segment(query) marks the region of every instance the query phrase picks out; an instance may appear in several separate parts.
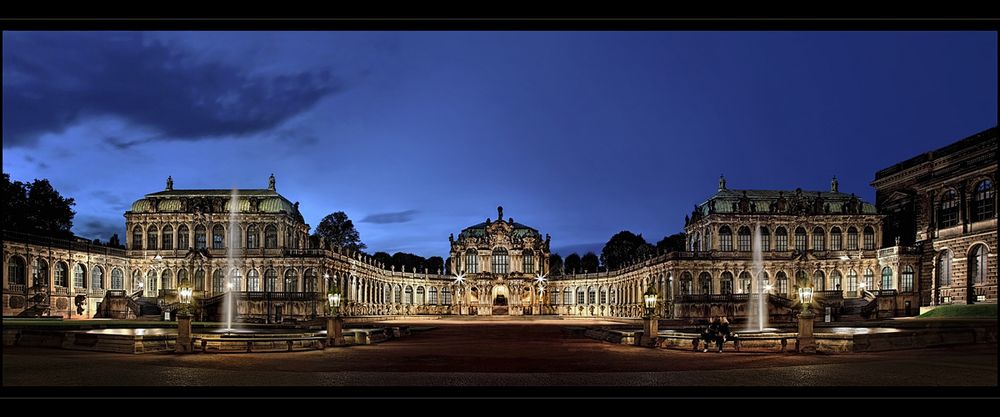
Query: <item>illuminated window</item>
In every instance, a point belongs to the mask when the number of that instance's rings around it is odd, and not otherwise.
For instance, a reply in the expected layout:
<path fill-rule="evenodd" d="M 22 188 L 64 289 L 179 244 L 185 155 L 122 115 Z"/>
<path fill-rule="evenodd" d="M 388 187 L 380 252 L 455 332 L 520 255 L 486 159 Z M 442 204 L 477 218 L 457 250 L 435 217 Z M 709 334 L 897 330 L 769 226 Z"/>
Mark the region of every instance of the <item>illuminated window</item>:
<path fill-rule="evenodd" d="M 788 251 L 788 237 L 786 229 L 783 227 L 778 227 L 775 234 L 776 236 L 776 251 Z"/>
<path fill-rule="evenodd" d="M 857 229 L 853 227 L 849 227 L 847 235 L 848 239 L 847 240 L 847 250 L 858 250 L 859 246 L 858 247 L 859 242 Z"/>
<path fill-rule="evenodd" d="M 149 270 L 147 273 L 145 286 L 144 291 L 146 297 L 156 297 L 158 288 L 158 281 L 155 270 Z"/>
<path fill-rule="evenodd" d="M 250 269 L 248 272 L 248 286 L 247 291 L 256 292 L 260 292 L 260 277 L 259 272 L 255 269 Z"/>
<path fill-rule="evenodd" d="M 795 231 L 795 250 L 800 251 L 805 251 L 807 248 L 807 236 L 806 231 L 802 227 L 798 227 Z"/>
<path fill-rule="evenodd" d="M 882 289 L 886 290 L 894 288 L 892 276 L 892 269 L 889 267 L 885 267 L 882 269 L 881 288 Z"/>
<path fill-rule="evenodd" d="M 158 242 L 158 231 L 157 226 L 153 225 L 149 227 L 147 233 L 147 250 L 156 250 Z"/>
<path fill-rule="evenodd" d="M 298 292 L 298 279 L 297 272 L 293 269 L 288 269 L 285 273 L 283 290 L 286 292 Z"/>
<path fill-rule="evenodd" d="M 86 273 L 84 267 L 80 264 L 75 264 L 73 272 L 73 280 L 74 288 L 85 289 L 86 287 Z"/>
<path fill-rule="evenodd" d="M 496 274 L 505 274 L 509 272 L 509 262 L 508 253 L 506 249 L 502 247 L 498 247 L 493 250 L 492 257 L 492 272 Z"/>
<path fill-rule="evenodd" d="M 874 272 L 870 269 L 866 269 L 864 275 L 864 281 L 866 288 L 866 290 L 871 291 L 874 289 Z"/>
<path fill-rule="evenodd" d="M 247 229 L 247 233 L 246 240 L 247 238 L 246 247 L 249 249 L 257 249 L 259 246 L 259 233 L 256 225 L 249 225 Z"/>
<path fill-rule="evenodd" d="M 272 225 L 268 225 L 265 229 L 265 248 L 270 249 L 277 248 L 277 231 L 276 227 Z"/>
<path fill-rule="evenodd" d="M 212 235 L 213 249 L 225 249 L 225 231 L 221 225 L 215 225 L 212 230 Z"/>
<path fill-rule="evenodd" d="M 733 294 L 733 276 L 731 272 L 726 271 L 721 274 L 720 287 L 721 285 L 720 292 L 722 294 Z"/>
<path fill-rule="evenodd" d="M 813 250 L 818 251 L 825 251 L 825 234 L 823 229 L 819 227 L 815 227 L 813 232 L 812 240 Z"/>
<path fill-rule="evenodd" d="M 178 249 L 185 250 L 190 249 L 189 236 L 189 229 L 183 225 L 178 227 L 177 238 L 178 241 L 177 244 Z"/>
<path fill-rule="evenodd" d="M 729 226 L 722 226 L 719 231 L 720 246 L 720 250 L 725 251 L 732 251 L 733 249 L 732 232 Z"/>
<path fill-rule="evenodd" d="M 122 270 L 118 268 L 113 268 L 111 275 L 111 290 L 120 290 L 124 289 L 124 279 L 123 275 L 124 275 Z"/>
<path fill-rule="evenodd" d="M 54 270 L 54 284 L 56 287 L 60 287 L 64 288 L 68 286 L 67 279 L 67 267 L 65 263 L 61 262 L 56 262 Z"/>
<path fill-rule="evenodd" d="M 203 269 L 198 269 L 195 274 L 194 283 L 194 291 L 204 291 L 206 287 L 206 271 Z"/>
<path fill-rule="evenodd" d="M 841 291 L 843 290 L 842 283 L 842 277 L 840 271 L 835 270 L 830 273 L 832 288 L 834 290 Z"/>
<path fill-rule="evenodd" d="M 814 272 L 813 282 L 813 286 L 816 291 L 826 291 L 825 282 L 825 273 L 819 269 Z"/>
<path fill-rule="evenodd" d="M 221 269 L 217 269 L 213 272 L 212 281 L 212 294 L 222 294 L 225 290 L 225 283 L 224 274 Z"/>
<path fill-rule="evenodd" d="M 858 290 L 858 276 L 855 270 L 851 269 L 848 273 L 848 291 L 855 292 Z"/>
<path fill-rule="evenodd" d="M 173 289 L 173 283 L 172 272 L 169 270 L 164 270 L 161 276 L 161 289 Z"/>
<path fill-rule="evenodd" d="M 984 180 L 977 185 L 974 192 L 972 209 L 974 221 L 986 220 L 995 217 L 995 191 L 990 180 Z"/>
<path fill-rule="evenodd" d="M 465 261 L 467 273 L 478 273 L 478 252 L 474 249 L 469 249 L 466 253 L 466 261 Z"/>
<path fill-rule="evenodd" d="M 766 227 L 760 227 L 760 231 L 761 239 L 760 243 L 762 252 L 771 251 L 770 238 L 770 230 Z"/>
<path fill-rule="evenodd" d="M 206 229 L 203 225 L 199 225 L 195 227 L 195 249 L 205 249 L 207 244 L 206 235 Z"/>
<path fill-rule="evenodd" d="M 132 245 L 132 249 L 138 250 L 142 249 L 143 235 L 141 227 L 135 226 L 133 229 Z"/>
<path fill-rule="evenodd" d="M 169 225 L 163 226 L 162 235 L 162 249 L 167 250 L 173 250 L 173 228 Z"/>
<path fill-rule="evenodd" d="M 26 285 L 26 268 L 24 260 L 18 256 L 14 256 L 9 259 L 8 272 L 8 282 L 12 285 Z"/>
<path fill-rule="evenodd" d="M 969 279 L 975 284 L 986 284 L 987 262 L 985 246 L 980 244 L 976 246 L 970 254 L 968 266 L 969 270 Z"/>
<path fill-rule="evenodd" d="M 942 196 L 939 204 L 938 213 L 938 224 L 940 228 L 944 228 L 957 225 L 959 221 L 959 200 L 957 192 L 952 189 L 948 189 Z"/>
<path fill-rule="evenodd" d="M 32 262 L 32 276 L 33 278 L 32 285 L 44 288 L 48 287 L 49 276 L 48 265 L 46 261 L 37 257 L 35 257 Z"/>
<path fill-rule="evenodd" d="M 901 277 L 901 292 L 913 292 L 914 272 L 912 267 L 907 265 L 903 269 Z"/>
<path fill-rule="evenodd" d="M 841 229 L 837 227 L 831 228 L 830 246 L 830 250 L 837 251 L 842 250 L 842 238 Z"/>
<path fill-rule="evenodd" d="M 779 271 L 776 275 L 776 280 L 777 286 L 776 290 L 778 294 L 785 295 L 789 295 L 789 290 L 788 279 L 786 275 L 783 271 Z"/>
<path fill-rule="evenodd" d="M 939 257 L 937 267 L 937 279 L 939 286 L 946 286 L 951 284 L 951 275 L 952 253 L 948 250 L 943 250 Z"/>
<path fill-rule="evenodd" d="M 751 237 L 750 230 L 747 226 L 742 226 L 738 231 L 738 250 L 743 252 L 747 252 L 751 250 Z"/>
<path fill-rule="evenodd" d="M 523 262 L 523 271 L 526 273 L 534 273 L 534 265 L 533 252 L 529 250 L 524 251 L 522 256 Z"/>
<path fill-rule="evenodd" d="M 749 293 L 753 292 L 751 284 L 752 279 L 750 273 L 746 271 L 742 271 L 739 275 L 739 293 Z"/>
<path fill-rule="evenodd" d="M 875 235 L 874 230 L 871 226 L 867 226 L 864 230 L 864 250 L 875 250 Z"/>

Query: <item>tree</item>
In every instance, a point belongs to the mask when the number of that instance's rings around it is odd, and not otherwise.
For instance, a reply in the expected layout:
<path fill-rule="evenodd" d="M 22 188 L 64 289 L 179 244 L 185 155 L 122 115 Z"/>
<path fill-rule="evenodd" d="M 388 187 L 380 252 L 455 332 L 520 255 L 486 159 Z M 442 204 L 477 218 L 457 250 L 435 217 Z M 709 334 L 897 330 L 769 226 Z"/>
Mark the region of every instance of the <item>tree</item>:
<path fill-rule="evenodd" d="M 360 252 L 368 247 L 361 240 L 358 232 L 351 221 L 344 212 L 338 211 L 324 217 L 316 229 L 314 235 L 327 239 L 331 245 L 338 247 L 345 248 Z"/>
<path fill-rule="evenodd" d="M 562 257 L 557 253 L 555 254 L 551 254 L 549 258 L 549 275 L 554 276 L 558 276 L 563 275 L 563 270 L 564 266 Z"/>
<path fill-rule="evenodd" d="M 655 248 L 645 241 L 641 234 L 636 235 L 629 231 L 621 231 L 613 236 L 605 245 L 602 250 L 601 259 L 602 263 L 610 270 L 617 270 L 633 260 L 645 258 L 654 253 Z"/>
<path fill-rule="evenodd" d="M 117 233 L 114 233 L 109 239 L 109 241 L 108 246 L 117 248 L 121 248 L 124 249 L 125 247 L 120 243 L 120 239 Z"/>
<path fill-rule="evenodd" d="M 591 273 L 598 272 L 599 263 L 599 259 L 597 255 L 592 252 L 589 252 L 583 256 L 580 261 L 581 267 L 586 273 Z"/>
<path fill-rule="evenodd" d="M 4 173 L 2 186 L 3 192 L 3 228 L 18 231 L 68 239 L 73 237 L 71 230 L 75 213 L 71 207 L 75 204 L 74 199 L 62 197 L 52 186 L 47 179 L 35 179 L 31 184 L 18 181 L 11 182 L 9 174 Z"/>
<path fill-rule="evenodd" d="M 676 251 L 684 251 L 685 245 L 685 233 L 677 233 L 665 237 L 656 244 L 656 248 L 658 252 L 664 253 Z"/>
<path fill-rule="evenodd" d="M 381 263 L 384 268 L 388 269 L 392 263 L 392 257 L 386 252 L 378 251 L 380 252 L 375 252 L 372 256 L 377 263 Z"/>
<path fill-rule="evenodd" d="M 564 270 L 566 274 L 574 274 L 580 272 L 581 266 L 581 256 L 575 253 L 573 253 L 565 258 L 564 263 Z"/>
<path fill-rule="evenodd" d="M 434 257 L 427 258 L 425 264 L 427 268 L 429 273 L 436 274 L 444 269 L 444 259 L 438 256 L 432 256 Z"/>

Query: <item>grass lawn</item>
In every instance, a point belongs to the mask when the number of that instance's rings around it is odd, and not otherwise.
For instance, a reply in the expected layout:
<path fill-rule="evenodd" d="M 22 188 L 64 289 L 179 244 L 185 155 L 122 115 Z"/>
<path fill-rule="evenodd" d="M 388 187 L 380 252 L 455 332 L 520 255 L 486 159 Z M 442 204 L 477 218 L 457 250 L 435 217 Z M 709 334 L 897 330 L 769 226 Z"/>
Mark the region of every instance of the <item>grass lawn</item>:
<path fill-rule="evenodd" d="M 951 305 L 939 307 L 918 316 L 918 318 L 997 318 L 998 311 L 997 304 L 975 304 L 971 305 Z"/>

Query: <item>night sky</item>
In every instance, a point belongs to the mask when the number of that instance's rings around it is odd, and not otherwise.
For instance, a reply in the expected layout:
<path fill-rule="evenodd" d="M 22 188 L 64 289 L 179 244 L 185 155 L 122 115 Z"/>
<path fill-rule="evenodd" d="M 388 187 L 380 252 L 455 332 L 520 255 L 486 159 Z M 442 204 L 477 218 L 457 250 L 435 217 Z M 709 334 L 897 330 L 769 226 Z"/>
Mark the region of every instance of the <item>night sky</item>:
<path fill-rule="evenodd" d="M 105 240 L 114 232 L 124 237 L 124 212 L 142 195 L 162 190 L 169 174 L 178 188 L 266 188 L 268 175 L 275 173 L 278 192 L 300 206 L 307 223 L 315 227 L 323 216 L 342 209 L 353 219 L 369 251 L 408 251 L 424 256 L 447 256 L 448 234 L 496 215 L 496 205 L 504 205 L 504 216 L 551 234 L 553 252 L 598 250 L 613 233 L 628 229 L 653 242 L 682 229 L 685 214 L 716 191 L 719 174 L 725 174 L 730 188 L 827 190 L 835 174 L 842 190 L 874 202 L 872 181 L 877 170 L 997 125 L 997 36 L 995 32 L 247 32 L 85 32 L 3 32 L 3 170 L 17 180 L 48 178 L 63 195 L 76 198 L 75 234 Z"/>

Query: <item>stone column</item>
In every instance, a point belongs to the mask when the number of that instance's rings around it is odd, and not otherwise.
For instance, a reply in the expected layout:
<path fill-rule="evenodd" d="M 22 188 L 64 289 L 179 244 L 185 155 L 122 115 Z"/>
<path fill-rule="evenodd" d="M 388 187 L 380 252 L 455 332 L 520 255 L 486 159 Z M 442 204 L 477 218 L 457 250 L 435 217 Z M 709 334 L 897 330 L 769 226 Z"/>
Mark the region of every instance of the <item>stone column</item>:
<path fill-rule="evenodd" d="M 815 315 L 811 310 L 807 309 L 800 313 L 798 320 L 798 351 L 801 353 L 816 353 L 816 345 L 813 330 Z"/>
<path fill-rule="evenodd" d="M 181 310 L 177 316 L 177 338 L 175 344 L 175 353 L 193 353 L 192 338 L 192 317 L 187 311 Z"/>
<path fill-rule="evenodd" d="M 327 321 L 326 326 L 328 339 L 327 340 L 327 346 L 343 346 L 347 344 L 343 336 L 343 318 L 338 315 L 332 315 L 327 317 Z"/>
<path fill-rule="evenodd" d="M 655 314 L 651 315 L 647 315 L 644 319 L 643 335 L 640 341 L 640 345 L 648 347 L 654 347 L 658 333 L 658 316 Z"/>

